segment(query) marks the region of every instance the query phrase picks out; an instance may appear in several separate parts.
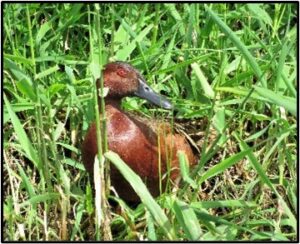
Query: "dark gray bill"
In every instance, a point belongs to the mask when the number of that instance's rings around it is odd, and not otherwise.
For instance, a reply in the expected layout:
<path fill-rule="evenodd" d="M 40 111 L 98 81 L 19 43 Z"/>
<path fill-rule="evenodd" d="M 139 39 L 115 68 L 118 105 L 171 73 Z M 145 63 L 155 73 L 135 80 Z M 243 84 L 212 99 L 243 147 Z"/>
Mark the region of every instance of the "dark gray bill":
<path fill-rule="evenodd" d="M 135 93 L 136 96 L 143 98 L 152 103 L 165 109 L 172 109 L 173 107 L 172 103 L 165 98 L 161 95 L 157 94 L 151 87 L 147 85 L 143 79 L 139 78 L 139 85 L 138 89 Z"/>

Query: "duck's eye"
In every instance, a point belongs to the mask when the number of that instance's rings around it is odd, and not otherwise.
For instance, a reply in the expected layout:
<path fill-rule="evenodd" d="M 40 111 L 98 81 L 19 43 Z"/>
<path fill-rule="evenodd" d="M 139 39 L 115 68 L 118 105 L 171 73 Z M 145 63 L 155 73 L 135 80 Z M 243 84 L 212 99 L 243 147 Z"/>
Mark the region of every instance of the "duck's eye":
<path fill-rule="evenodd" d="M 117 74 L 122 77 L 126 77 L 127 75 L 127 71 L 122 68 L 118 68 L 120 69 L 117 69 Z"/>

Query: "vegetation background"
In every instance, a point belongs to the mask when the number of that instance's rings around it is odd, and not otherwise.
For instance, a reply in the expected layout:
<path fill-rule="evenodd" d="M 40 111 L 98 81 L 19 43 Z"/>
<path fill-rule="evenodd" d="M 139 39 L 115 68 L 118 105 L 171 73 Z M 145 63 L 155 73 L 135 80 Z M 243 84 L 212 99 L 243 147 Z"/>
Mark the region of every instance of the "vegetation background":
<path fill-rule="evenodd" d="M 298 205 L 297 192 L 297 120 L 296 103 L 297 99 L 298 15 L 299 3 L 206 4 L 136 3 L 101 4 L 69 3 L 2 3 L 3 35 L 2 39 L 3 83 L 3 152 L 2 177 L 3 209 L 2 241 L 65 240 L 81 241 L 107 238 L 115 240 L 255 240 L 294 241 L 298 239 L 297 218 Z M 126 98 L 123 103 L 125 110 L 137 112 L 149 117 L 155 116 L 168 118 L 181 126 L 200 149 L 198 165 L 192 174 L 182 163 L 183 178 L 181 187 L 154 200 L 142 191 L 141 195 L 142 203 L 137 207 L 129 206 L 117 197 L 109 196 L 120 204 L 121 210 L 111 209 L 105 224 L 113 231 L 108 236 L 96 225 L 93 192 L 88 176 L 81 162 L 80 144 L 90 122 L 94 120 L 94 80 L 100 76 L 100 67 L 109 60 L 120 60 L 129 62 L 140 70 L 155 90 L 168 96 L 176 106 L 177 114 L 155 108 L 137 98 Z M 105 156 L 118 163 L 113 153 Z M 130 184 L 140 183 L 134 180 Z"/>

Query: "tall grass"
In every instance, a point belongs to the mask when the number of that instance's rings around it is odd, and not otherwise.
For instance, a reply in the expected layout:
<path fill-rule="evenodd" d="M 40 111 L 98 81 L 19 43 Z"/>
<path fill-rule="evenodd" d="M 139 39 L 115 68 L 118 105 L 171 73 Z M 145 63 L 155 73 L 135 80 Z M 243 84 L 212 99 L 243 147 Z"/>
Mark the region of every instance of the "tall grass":
<path fill-rule="evenodd" d="M 297 145 L 297 53 L 297 29 L 298 3 L 258 4 L 229 4 L 117 3 L 113 4 L 55 3 L 3 3 L 3 94 L 4 100 L 3 123 L 3 208 L 4 222 L 2 240 L 18 241 L 49 240 L 197 240 L 294 241 L 298 238 L 297 221 L 297 173 L 296 169 Z M 180 186 L 156 199 L 152 198 L 138 176 L 128 168 L 120 158 L 112 152 L 102 153 L 99 162 L 112 162 L 132 185 L 143 202 L 137 207 L 129 206 L 115 195 L 107 196 L 102 190 L 102 197 L 108 197 L 119 203 L 121 211 L 106 207 L 102 221 L 97 222 L 94 216 L 102 211 L 95 201 L 89 177 L 81 162 L 80 145 L 90 123 L 98 116 L 95 80 L 100 77 L 103 64 L 113 60 L 120 60 L 129 62 L 140 70 L 154 89 L 170 98 L 176 107 L 176 114 L 150 106 L 144 101 L 134 97 L 123 99 L 123 109 L 140 113 L 147 117 L 165 117 L 180 124 L 200 151 L 198 165 L 192 169 L 188 169 L 183 155 L 179 155 L 183 179 Z M 97 119 L 99 129 L 103 121 L 102 117 Z M 100 145 L 104 152 L 108 149 Z"/>

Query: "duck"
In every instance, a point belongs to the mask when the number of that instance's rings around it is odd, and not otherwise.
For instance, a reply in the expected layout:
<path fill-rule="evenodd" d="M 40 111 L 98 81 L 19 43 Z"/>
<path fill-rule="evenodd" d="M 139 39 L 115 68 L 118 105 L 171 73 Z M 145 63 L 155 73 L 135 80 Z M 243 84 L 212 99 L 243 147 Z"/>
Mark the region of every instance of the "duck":
<path fill-rule="evenodd" d="M 141 117 L 123 110 L 121 104 L 122 98 L 129 96 L 137 96 L 159 107 L 169 110 L 173 110 L 173 104 L 165 97 L 154 91 L 147 83 L 145 79 L 137 69 L 128 63 L 119 61 L 106 64 L 103 70 L 103 86 L 108 88 L 108 93 L 105 99 L 105 111 L 107 120 L 106 124 L 108 149 L 118 154 L 123 161 L 142 179 L 153 197 L 157 197 L 165 190 L 167 177 L 160 176 L 166 176 L 168 171 L 169 179 L 173 182 L 180 178 L 180 171 L 179 160 L 176 153 L 181 150 L 185 153 L 187 160 L 191 166 L 195 165 L 196 159 L 192 149 L 185 136 L 174 132 L 170 123 L 163 121 Z M 93 166 L 95 157 L 97 153 L 96 125 L 94 121 L 90 126 L 85 136 L 81 147 L 83 164 L 91 176 L 93 175 Z M 120 198 L 127 202 L 133 203 L 140 202 L 139 198 L 130 185 L 113 165 L 110 166 L 110 175 L 111 185 Z M 100 87 L 100 81 L 97 79 L 97 87 Z M 161 178 L 166 178 L 160 183 Z M 163 185 L 163 190 L 159 187 Z"/>

